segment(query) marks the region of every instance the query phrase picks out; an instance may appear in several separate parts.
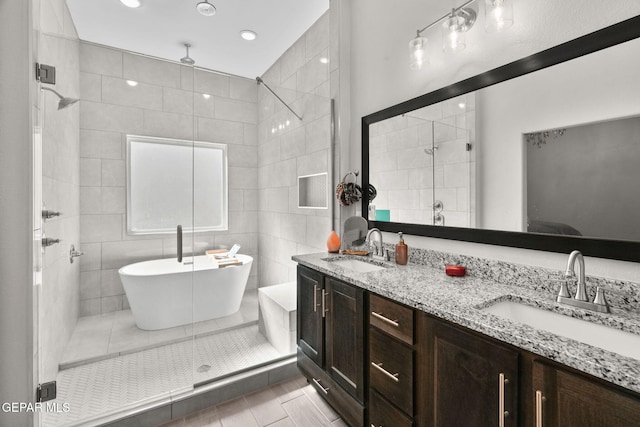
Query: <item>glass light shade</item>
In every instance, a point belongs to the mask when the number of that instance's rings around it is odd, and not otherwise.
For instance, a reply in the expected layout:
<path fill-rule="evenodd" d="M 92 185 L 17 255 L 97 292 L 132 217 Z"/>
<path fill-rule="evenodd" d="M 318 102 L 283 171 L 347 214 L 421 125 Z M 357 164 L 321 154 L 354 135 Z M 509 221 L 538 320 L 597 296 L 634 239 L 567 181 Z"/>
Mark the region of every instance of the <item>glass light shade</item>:
<path fill-rule="evenodd" d="M 513 24 L 513 9 L 512 0 L 485 0 L 485 28 L 487 32 L 500 32 L 509 27 Z"/>
<path fill-rule="evenodd" d="M 462 27 L 464 23 L 464 19 L 458 16 L 452 16 L 447 18 L 443 24 L 442 32 L 443 44 L 443 51 L 450 53 L 462 50 L 466 47 L 466 43 L 465 34 Z"/>
<path fill-rule="evenodd" d="M 410 68 L 413 70 L 417 70 L 421 69 L 424 65 L 428 63 L 426 56 L 425 47 L 427 42 L 427 38 L 419 37 L 419 36 L 409 41 L 410 61 Z"/>

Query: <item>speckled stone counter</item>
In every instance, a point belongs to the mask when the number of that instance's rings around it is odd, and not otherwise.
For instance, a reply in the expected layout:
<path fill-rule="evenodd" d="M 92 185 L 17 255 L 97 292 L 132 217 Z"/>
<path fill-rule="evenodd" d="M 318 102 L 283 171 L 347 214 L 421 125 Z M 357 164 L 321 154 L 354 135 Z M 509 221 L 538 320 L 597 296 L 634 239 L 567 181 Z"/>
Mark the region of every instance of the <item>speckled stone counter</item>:
<path fill-rule="evenodd" d="M 351 284 L 494 338 L 634 391 L 640 393 L 640 360 L 624 356 L 545 331 L 499 317 L 481 310 L 499 301 L 511 300 L 619 329 L 631 333 L 640 334 L 640 313 L 634 303 L 637 297 L 635 284 L 615 283 L 627 293 L 614 289 L 614 295 L 622 295 L 623 302 L 634 300 L 622 309 L 615 309 L 613 314 L 602 314 L 562 305 L 555 302 L 555 293 L 559 284 L 551 282 L 555 276 L 549 270 L 543 271 L 542 277 L 548 277 L 548 286 L 543 279 L 532 280 L 529 271 L 532 267 L 512 265 L 504 266 L 508 274 L 505 280 L 488 279 L 488 270 L 479 268 L 464 277 L 449 277 L 444 274 L 444 268 L 433 268 L 433 263 L 423 259 L 424 253 L 411 253 L 409 265 L 401 266 L 392 262 L 370 261 L 388 268 L 378 271 L 363 273 L 334 264 L 335 260 L 358 257 L 324 253 L 293 256 L 292 259 L 300 264 L 337 278 Z M 491 266 L 490 271 L 495 271 L 497 266 Z M 466 264 L 470 273 L 474 269 Z M 468 264 L 474 260 L 465 259 Z"/>

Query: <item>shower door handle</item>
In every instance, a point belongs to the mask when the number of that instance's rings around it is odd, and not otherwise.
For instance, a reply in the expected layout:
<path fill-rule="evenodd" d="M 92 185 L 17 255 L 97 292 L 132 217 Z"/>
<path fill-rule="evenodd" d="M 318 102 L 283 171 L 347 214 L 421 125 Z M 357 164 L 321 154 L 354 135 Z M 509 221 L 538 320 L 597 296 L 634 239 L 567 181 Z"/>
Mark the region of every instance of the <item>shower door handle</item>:
<path fill-rule="evenodd" d="M 182 227 L 181 225 L 177 225 L 177 260 L 180 264 L 182 261 L 183 255 L 182 251 L 183 247 L 182 238 Z"/>

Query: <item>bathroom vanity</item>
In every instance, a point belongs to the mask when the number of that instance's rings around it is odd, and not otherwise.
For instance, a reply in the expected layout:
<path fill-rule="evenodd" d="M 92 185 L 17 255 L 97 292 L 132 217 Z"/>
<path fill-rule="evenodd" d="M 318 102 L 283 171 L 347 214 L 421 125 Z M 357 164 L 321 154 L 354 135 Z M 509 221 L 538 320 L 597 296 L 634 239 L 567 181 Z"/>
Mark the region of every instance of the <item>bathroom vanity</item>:
<path fill-rule="evenodd" d="M 640 316 L 618 311 L 611 314 L 591 313 L 555 303 L 554 283 L 547 288 L 526 284 L 526 271 L 521 271 L 523 285 L 516 282 L 501 283 L 477 276 L 447 277 L 443 270 L 416 263 L 405 266 L 324 253 L 292 257 L 298 264 L 298 365 L 309 381 L 351 426 L 455 426 L 459 425 L 538 426 L 631 426 L 640 424 L 640 358 L 626 356 L 496 315 L 486 308 L 506 302 L 524 305 L 589 320 L 612 329 L 640 334 Z"/>

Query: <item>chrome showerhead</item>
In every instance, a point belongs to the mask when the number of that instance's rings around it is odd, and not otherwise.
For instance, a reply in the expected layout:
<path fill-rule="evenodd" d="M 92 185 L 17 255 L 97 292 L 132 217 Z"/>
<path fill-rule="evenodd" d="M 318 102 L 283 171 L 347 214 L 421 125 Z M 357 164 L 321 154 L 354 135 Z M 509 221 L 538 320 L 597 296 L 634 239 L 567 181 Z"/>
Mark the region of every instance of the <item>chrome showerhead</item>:
<path fill-rule="evenodd" d="M 192 59 L 189 55 L 189 48 L 192 46 L 188 43 L 185 43 L 184 45 L 186 49 L 186 56 L 180 59 L 180 62 L 187 65 L 193 65 L 195 64 L 195 60 Z"/>
<path fill-rule="evenodd" d="M 199 13 L 205 16 L 211 16 L 215 15 L 216 11 L 216 8 L 206 0 L 199 2 L 196 7 Z"/>
<path fill-rule="evenodd" d="M 46 90 L 51 92 L 55 94 L 60 100 L 58 104 L 58 110 L 64 109 L 65 108 L 79 101 L 79 99 L 67 97 L 65 97 L 53 89 L 46 87 L 42 86 L 40 90 Z"/>

